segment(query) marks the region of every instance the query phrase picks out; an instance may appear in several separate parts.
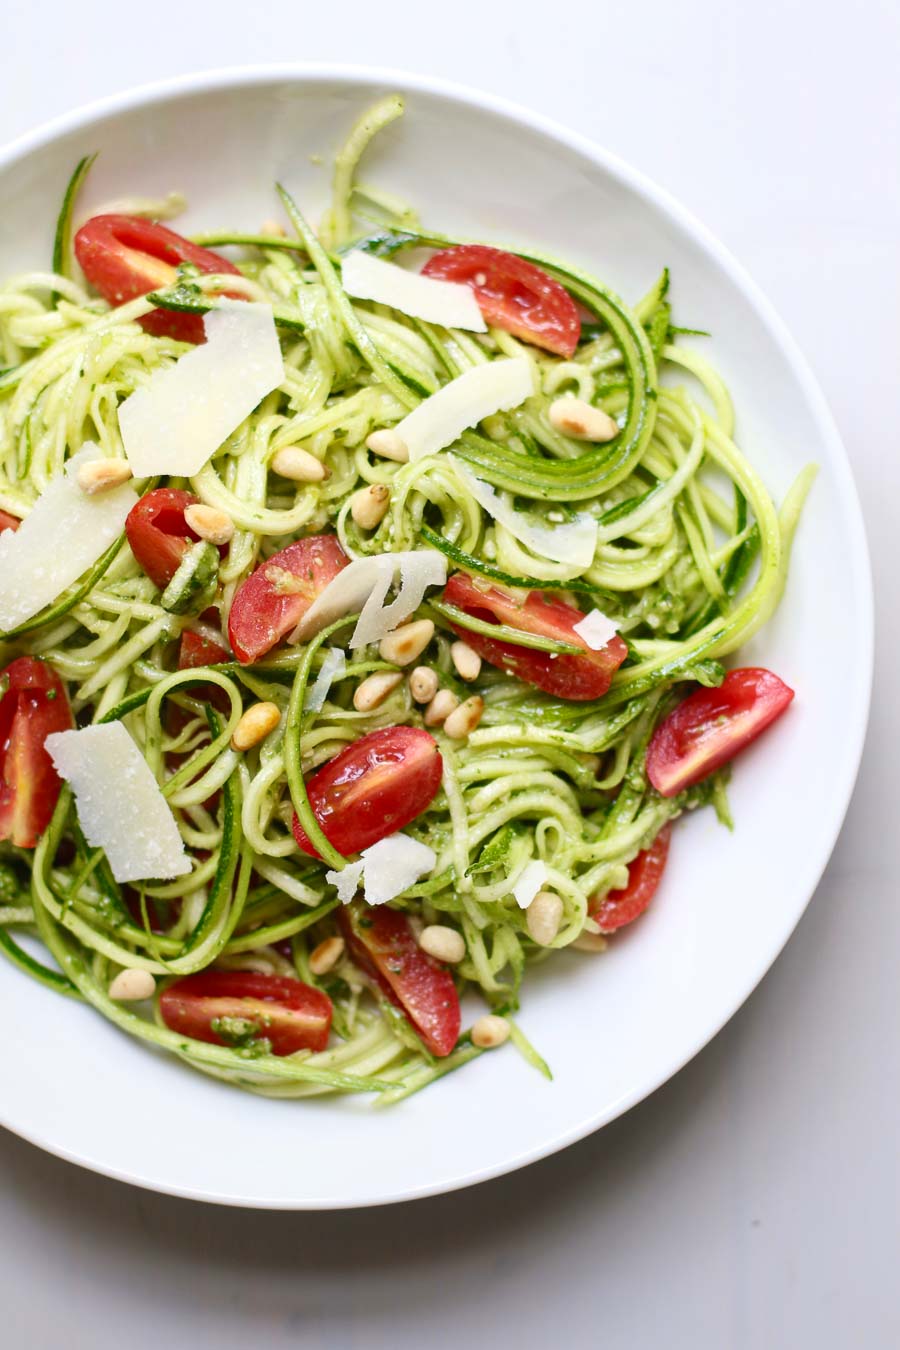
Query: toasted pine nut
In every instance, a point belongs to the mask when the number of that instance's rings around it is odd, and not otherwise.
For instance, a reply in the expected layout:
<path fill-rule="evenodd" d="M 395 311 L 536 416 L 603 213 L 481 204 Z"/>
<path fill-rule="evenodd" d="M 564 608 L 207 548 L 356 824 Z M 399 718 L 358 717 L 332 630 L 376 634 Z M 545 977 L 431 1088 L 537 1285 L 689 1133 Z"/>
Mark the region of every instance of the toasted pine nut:
<path fill-rule="evenodd" d="M 245 751 L 259 743 L 275 729 L 280 722 L 281 714 L 278 705 L 272 702 L 260 702 L 250 707 L 243 715 L 237 725 L 231 739 L 231 747 L 237 751 Z"/>
<path fill-rule="evenodd" d="M 260 234 L 266 236 L 273 236 L 281 238 L 286 237 L 286 232 L 281 223 L 271 218 L 264 221 L 260 227 Z"/>
<path fill-rule="evenodd" d="M 217 546 L 226 544 L 233 538 L 235 531 L 234 522 L 225 512 L 201 503 L 195 503 L 185 509 L 184 518 L 187 525 L 201 538 Z"/>
<path fill-rule="evenodd" d="M 351 516 L 358 527 L 367 530 L 374 529 L 384 518 L 388 510 L 390 502 L 390 489 L 386 484 L 378 483 L 359 490 L 354 494 L 351 505 Z"/>
<path fill-rule="evenodd" d="M 552 892 L 540 891 L 531 902 L 526 912 L 526 925 L 529 933 L 535 942 L 543 946 L 549 946 L 557 936 L 563 915 L 563 903 L 560 897 Z"/>
<path fill-rule="evenodd" d="M 470 1034 L 472 1042 L 477 1048 L 488 1049 L 496 1048 L 505 1042 L 509 1037 L 511 1028 L 508 1021 L 503 1017 L 496 1014 L 487 1014 L 477 1019 L 473 1025 Z"/>
<path fill-rule="evenodd" d="M 482 663 L 481 658 L 467 642 L 459 640 L 451 644 L 450 653 L 454 666 L 461 679 L 467 682 L 476 680 L 481 670 Z"/>
<path fill-rule="evenodd" d="M 353 697 L 354 708 L 360 712 L 367 712 L 376 709 L 402 681 L 404 676 L 399 672 L 378 671 L 364 679 L 357 688 Z"/>
<path fill-rule="evenodd" d="M 441 725 L 446 719 L 459 705 L 460 701 L 453 691 L 446 689 L 441 689 L 434 695 L 425 711 L 424 719 L 426 726 L 434 726 Z"/>
<path fill-rule="evenodd" d="M 619 434 L 619 427 L 615 420 L 603 410 L 594 406 L 579 398 L 572 396 L 564 396 L 554 401 L 550 406 L 548 412 L 549 421 L 554 428 L 572 438 L 594 442 L 607 442 Z"/>
<path fill-rule="evenodd" d="M 308 483 L 320 482 L 331 477 L 331 470 L 310 452 L 298 446 L 289 446 L 281 449 L 272 457 L 271 468 L 281 476 L 294 481 Z"/>
<path fill-rule="evenodd" d="M 76 480 L 82 491 L 89 495 L 94 495 L 122 485 L 133 477 L 132 471 L 126 460 L 115 458 L 101 458 L 88 461 L 80 465 L 76 472 Z"/>
<path fill-rule="evenodd" d="M 118 1001 L 140 1001 L 151 997 L 155 991 L 156 983 L 153 975 L 148 971 L 141 968 L 123 968 L 114 978 L 109 985 L 108 994 L 111 999 Z"/>
<path fill-rule="evenodd" d="M 421 654 L 434 635 L 434 623 L 427 618 L 406 624 L 383 638 L 379 645 L 379 653 L 383 659 L 397 665 L 407 665 Z"/>
<path fill-rule="evenodd" d="M 342 957 L 345 947 L 345 940 L 339 936 L 331 936 L 320 942 L 309 956 L 309 966 L 312 973 L 317 976 L 325 974 L 331 970 Z"/>
<path fill-rule="evenodd" d="M 451 927 L 439 924 L 425 926 L 418 940 L 418 944 L 421 949 L 436 959 L 449 964 L 455 964 L 462 960 L 466 953 L 466 943 L 461 933 Z"/>
<path fill-rule="evenodd" d="M 403 463 L 407 462 L 409 458 L 408 448 L 397 432 L 390 428 L 383 428 L 370 433 L 366 441 L 367 448 L 380 457 Z"/>
<path fill-rule="evenodd" d="M 414 669 L 409 678 L 410 693 L 414 701 L 421 704 L 430 703 L 438 692 L 438 676 L 434 670 L 426 666 L 419 666 Z"/>
<path fill-rule="evenodd" d="M 479 695 L 473 695 L 465 700 L 449 714 L 444 722 L 444 732 L 453 739 L 464 739 L 477 728 L 484 710 L 484 699 Z"/>
<path fill-rule="evenodd" d="M 583 951 L 593 953 L 601 953 L 607 949 L 607 942 L 603 935 L 584 931 L 569 945 L 573 948 Z"/>

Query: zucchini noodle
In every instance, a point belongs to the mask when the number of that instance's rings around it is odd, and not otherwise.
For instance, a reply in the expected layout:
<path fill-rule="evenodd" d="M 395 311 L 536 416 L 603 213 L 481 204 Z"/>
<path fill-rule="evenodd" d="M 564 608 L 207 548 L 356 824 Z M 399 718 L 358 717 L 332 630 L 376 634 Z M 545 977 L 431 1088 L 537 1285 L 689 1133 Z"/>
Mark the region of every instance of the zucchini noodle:
<path fill-rule="evenodd" d="M 804 470 L 779 510 L 736 442 L 732 403 L 721 374 L 672 327 L 667 273 L 632 307 L 602 283 L 555 260 L 531 255 L 592 317 L 572 358 L 555 356 L 499 330 L 464 334 L 347 296 L 341 285 L 341 252 L 352 243 L 384 258 L 455 242 L 421 229 L 409 206 L 354 180 L 370 138 L 404 112 L 393 95 L 360 118 L 336 159 L 333 202 L 317 236 L 283 188 L 289 235 L 207 233 L 196 242 L 229 249 L 241 276 L 180 274 L 178 284 L 112 308 L 90 295 L 74 265 L 71 228 L 92 156 L 78 164 L 62 204 L 51 270 L 14 277 L 0 291 L 0 510 L 22 517 L 87 440 L 108 456 L 124 455 L 116 410 L 124 399 L 188 350 L 184 342 L 146 332 L 137 321 L 158 309 L 205 314 L 225 291 L 271 304 L 283 347 L 285 378 L 191 480 L 166 480 L 230 516 L 236 529 L 221 558 L 214 608 L 224 632 L 237 586 L 262 562 L 297 537 L 333 531 L 350 558 L 421 548 L 442 550 L 450 568 L 506 590 L 555 592 L 612 617 L 630 653 L 601 699 L 563 702 L 487 665 L 476 679 L 485 713 L 467 740 L 453 740 L 433 727 L 444 765 L 441 790 L 408 831 L 437 855 L 433 872 L 391 903 L 417 925 L 443 923 L 462 932 L 467 952 L 455 969 L 458 987 L 504 1015 L 517 1010 L 528 966 L 571 944 L 602 946 L 591 909 L 627 881 L 629 864 L 679 813 L 710 803 L 727 818 L 724 770 L 670 799 L 648 784 L 645 761 L 648 742 L 682 682 L 721 683 L 722 663 L 769 620 L 784 590 L 791 543 L 814 470 Z M 174 670 L 179 638 L 198 616 L 170 612 L 122 538 L 50 608 L 0 638 L 0 670 L 21 654 L 40 655 L 65 679 L 78 725 L 122 720 L 162 786 L 191 860 L 191 875 L 173 882 L 116 884 L 103 853 L 85 843 L 67 787 L 35 851 L 0 844 L 0 950 L 23 972 L 92 1007 L 123 1030 L 233 1085 L 277 1098 L 373 1091 L 381 1105 L 396 1102 L 482 1053 L 465 1033 L 449 1058 L 435 1060 L 346 953 L 325 976 L 312 973 L 309 954 L 336 930 L 338 899 L 324 872 L 347 861 L 323 834 L 306 794 L 307 775 L 361 736 L 380 727 L 425 724 L 406 681 L 370 712 L 355 709 L 352 694 L 366 674 L 392 668 L 372 646 L 342 662 L 318 711 L 303 707 L 328 648 L 348 643 L 352 615 L 304 645 L 276 648 L 256 663 Z M 276 1056 L 265 1039 L 217 1045 L 189 1039 L 143 1011 L 110 998 L 109 983 L 125 967 L 165 980 L 213 967 L 298 977 L 330 994 L 335 1010 L 331 1048 Z M 372 455 L 365 442 L 466 369 L 511 355 L 528 359 L 538 393 L 461 435 L 450 453 L 401 464 Z M 596 555 L 585 569 L 540 556 L 480 508 L 460 465 L 546 529 L 585 513 L 598 523 Z M 621 431 L 609 444 L 584 445 L 553 427 L 547 409 L 560 393 L 571 393 L 615 417 Z M 535 859 L 563 910 L 555 938 L 543 947 L 533 940 L 512 888 Z M 460 698 L 472 692 L 453 669 L 451 622 L 478 632 L 480 623 L 433 595 L 419 609 L 437 628 L 425 660 Z M 260 699 L 278 705 L 281 723 L 260 745 L 238 754 L 230 739 L 244 711 Z M 376 529 L 361 531 L 349 509 L 356 489 L 387 484 L 391 507 Z M 307 451 L 330 470 L 319 483 L 280 478 L 271 462 L 287 446 Z M 567 644 L 481 623 L 481 631 L 535 649 L 565 654 Z M 324 862 L 300 852 L 290 829 L 294 809 Z M 512 1041 L 542 1073 L 547 1068 L 513 1023 Z M 136 202 L 130 209 L 171 215 L 181 201 Z M 359 210 L 377 213 L 377 230 L 361 236 Z"/>

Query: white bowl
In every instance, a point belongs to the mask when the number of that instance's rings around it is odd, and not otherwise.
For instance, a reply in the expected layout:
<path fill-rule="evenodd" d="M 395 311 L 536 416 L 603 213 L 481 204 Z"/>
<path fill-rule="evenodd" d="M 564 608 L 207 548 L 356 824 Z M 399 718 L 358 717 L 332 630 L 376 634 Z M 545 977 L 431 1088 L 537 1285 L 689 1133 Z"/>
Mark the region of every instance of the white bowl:
<path fill-rule="evenodd" d="M 121 1035 L 91 1010 L 59 998 L 2 963 L 0 989 L 6 1020 L 1 1116 L 5 1126 L 58 1155 L 148 1188 L 220 1202 L 271 1208 L 347 1207 L 389 1202 L 449 1190 L 510 1171 L 584 1136 L 637 1103 L 691 1058 L 736 1011 L 778 955 L 813 893 L 838 834 L 857 770 L 867 716 L 872 656 L 871 589 L 863 527 L 847 460 L 825 403 L 801 355 L 758 290 L 708 232 L 658 188 L 602 150 L 543 119 L 492 98 L 403 74 L 334 68 L 281 67 L 206 74 L 127 94 L 66 117 L 16 143 L 1 156 L 0 275 L 49 266 L 54 215 L 65 183 L 79 155 L 100 151 L 79 210 L 129 192 L 151 195 L 181 188 L 192 202 L 186 228 L 255 228 L 276 209 L 272 182 L 284 180 L 315 219 L 327 200 L 330 158 L 354 116 L 378 94 L 398 88 L 408 96 L 407 116 L 380 139 L 366 162 L 364 179 L 400 193 L 441 233 L 533 245 L 586 266 L 631 300 L 643 293 L 665 263 L 672 271 L 677 318 L 715 334 L 706 346 L 734 391 L 741 443 L 778 498 L 809 459 L 822 467 L 799 531 L 787 594 L 777 616 L 746 655 L 773 668 L 798 691 L 790 713 L 743 758 L 733 779 L 734 835 L 719 827 L 709 810 L 678 825 L 666 880 L 650 913 L 599 957 L 564 955 L 527 982 L 520 1023 L 554 1067 L 548 1084 L 510 1050 L 486 1057 L 388 1112 L 374 1111 L 361 1099 L 286 1104 L 249 1096 L 203 1077 Z"/>

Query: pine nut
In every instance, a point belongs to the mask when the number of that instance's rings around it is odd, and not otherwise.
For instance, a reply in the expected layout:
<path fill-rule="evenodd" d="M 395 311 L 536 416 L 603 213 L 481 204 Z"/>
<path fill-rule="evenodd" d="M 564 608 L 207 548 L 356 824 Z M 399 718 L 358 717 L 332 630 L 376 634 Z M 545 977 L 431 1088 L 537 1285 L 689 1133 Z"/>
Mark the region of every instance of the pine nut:
<path fill-rule="evenodd" d="M 390 672 L 380 671 L 372 674 L 362 681 L 355 691 L 353 698 L 353 704 L 355 709 L 360 712 L 367 712 L 376 709 L 402 681 L 404 676 L 399 672 Z"/>
<path fill-rule="evenodd" d="M 390 488 L 385 484 L 373 484 L 356 492 L 353 497 L 351 505 L 351 515 L 358 528 L 369 530 L 374 529 L 383 519 L 387 513 L 390 502 Z"/>
<path fill-rule="evenodd" d="M 421 704 L 431 703 L 438 691 L 438 676 L 434 670 L 426 666 L 419 666 L 414 669 L 409 678 L 410 693 L 414 701 Z"/>
<path fill-rule="evenodd" d="M 600 443 L 609 441 L 619 434 L 619 427 L 615 420 L 603 410 L 573 396 L 565 396 L 554 401 L 550 406 L 548 412 L 549 421 L 555 429 L 572 438 Z"/>
<path fill-rule="evenodd" d="M 429 955 L 444 963 L 455 964 L 461 961 L 466 953 L 466 945 L 462 934 L 450 927 L 438 924 L 433 924 L 425 927 L 418 940 L 419 947 Z"/>
<path fill-rule="evenodd" d="M 446 718 L 459 706 L 460 700 L 450 689 L 442 689 L 437 692 L 431 700 L 426 709 L 424 719 L 426 726 L 438 726 L 445 722 Z"/>
<path fill-rule="evenodd" d="M 286 232 L 283 226 L 276 219 L 267 219 L 262 224 L 260 228 L 260 234 L 266 236 L 272 236 L 282 238 L 286 237 Z"/>
<path fill-rule="evenodd" d="M 451 644 L 450 653 L 454 666 L 461 679 L 467 682 L 472 682 L 477 679 L 480 673 L 482 664 L 481 658 L 467 642 L 459 640 Z"/>
<path fill-rule="evenodd" d="M 280 449 L 272 458 L 271 467 L 280 476 L 298 482 L 311 483 L 324 481 L 331 476 L 331 470 L 310 452 L 300 447 L 293 446 Z"/>
<path fill-rule="evenodd" d="M 600 934 L 595 934 L 584 931 L 569 945 L 573 948 L 594 954 L 604 952 L 607 948 L 607 940 Z"/>
<path fill-rule="evenodd" d="M 235 531 L 234 522 L 225 512 L 201 503 L 189 505 L 185 510 L 184 519 L 189 528 L 201 538 L 217 546 L 226 544 L 233 538 Z"/>
<path fill-rule="evenodd" d="M 473 1025 L 470 1034 L 472 1043 L 477 1047 L 483 1049 L 490 1049 L 498 1047 L 509 1038 L 511 1028 L 508 1021 L 501 1016 L 494 1014 L 487 1014 L 477 1019 Z"/>
<path fill-rule="evenodd" d="M 237 725 L 231 739 L 231 747 L 237 751 L 245 751 L 259 743 L 277 727 L 282 717 L 278 705 L 272 702 L 260 702 L 250 707 L 243 715 Z"/>
<path fill-rule="evenodd" d="M 367 448 L 380 457 L 403 463 L 407 462 L 409 458 L 408 448 L 397 432 L 389 428 L 383 428 L 373 432 L 367 437 L 366 444 Z"/>
<path fill-rule="evenodd" d="M 407 665 L 421 654 L 434 635 L 434 623 L 428 619 L 422 619 L 405 625 L 384 637 L 379 645 L 379 653 L 383 659 L 397 665 Z"/>
<path fill-rule="evenodd" d="M 548 947 L 557 936 L 563 915 L 563 903 L 560 897 L 552 892 L 541 891 L 534 897 L 526 912 L 526 925 L 530 935 L 537 944 Z"/>
<path fill-rule="evenodd" d="M 141 1001 L 151 997 L 155 991 L 156 985 L 154 977 L 149 971 L 139 968 L 123 968 L 114 978 L 108 987 L 108 994 L 111 999 L 118 1001 Z"/>
<path fill-rule="evenodd" d="M 444 722 L 444 732 L 453 739 L 464 739 L 477 728 L 484 710 L 484 699 L 479 695 L 473 695 L 465 700 L 449 714 Z"/>
<path fill-rule="evenodd" d="M 318 944 L 309 957 L 309 966 L 312 973 L 317 976 L 325 974 L 331 970 L 341 958 L 345 949 L 345 940 L 339 936 L 331 936 Z"/>
<path fill-rule="evenodd" d="M 101 458 L 88 461 L 80 465 L 76 472 L 76 480 L 82 491 L 89 495 L 101 493 L 122 485 L 133 477 L 131 469 L 126 460 L 115 458 Z"/>

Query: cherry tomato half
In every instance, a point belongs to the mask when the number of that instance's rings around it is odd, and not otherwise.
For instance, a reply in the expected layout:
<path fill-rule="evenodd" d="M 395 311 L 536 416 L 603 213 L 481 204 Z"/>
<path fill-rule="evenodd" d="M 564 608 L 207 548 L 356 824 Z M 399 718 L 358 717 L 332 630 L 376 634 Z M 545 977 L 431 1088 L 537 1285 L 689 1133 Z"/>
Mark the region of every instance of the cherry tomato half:
<path fill-rule="evenodd" d="M 559 355 L 571 358 L 578 344 L 581 328 L 579 313 L 574 301 L 562 285 L 537 266 L 513 254 L 484 245 L 461 245 L 438 252 L 425 264 L 422 274 L 440 279 L 469 285 L 487 322 L 532 344 Z"/>
<path fill-rule="evenodd" d="M 0 509 L 0 533 L 7 530 L 16 531 L 21 523 L 18 518 Z"/>
<path fill-rule="evenodd" d="M 443 594 L 444 600 L 476 618 L 513 627 L 525 632 L 572 643 L 584 649 L 584 655 L 553 654 L 497 640 L 454 625 L 454 631 L 491 664 L 559 698 L 581 701 L 599 698 L 608 691 L 613 674 L 627 656 L 627 645 L 617 634 L 601 650 L 593 651 L 573 627 L 586 616 L 581 611 L 551 596 L 537 591 L 521 592 L 521 600 L 495 587 L 477 585 L 466 573 L 456 573 L 449 579 Z"/>
<path fill-rule="evenodd" d="M 181 634 L 178 664 L 178 670 L 194 669 L 231 661 L 231 652 L 211 634 L 186 628 Z"/>
<path fill-rule="evenodd" d="M 650 848 L 639 853 L 629 866 L 629 877 L 627 885 L 622 889 L 609 892 L 590 913 L 590 917 L 598 922 L 601 933 L 610 933 L 632 922 L 647 909 L 659 885 L 668 857 L 672 825 L 668 822 L 659 833 Z"/>
<path fill-rule="evenodd" d="M 326 994 L 297 980 L 256 972 L 207 970 L 175 981 L 163 990 L 159 1002 L 162 1018 L 168 1027 L 195 1040 L 222 1045 L 241 1043 L 253 1038 L 268 1039 L 273 1055 L 282 1056 L 301 1050 L 323 1051 L 327 1045 L 332 1015 L 332 1003 Z"/>
<path fill-rule="evenodd" d="M 146 574 L 162 590 L 169 584 L 190 545 L 200 538 L 185 522 L 184 513 L 188 506 L 198 503 L 199 498 L 184 490 L 161 488 L 145 494 L 129 512 L 125 526 L 127 539 L 136 559 Z"/>
<path fill-rule="evenodd" d="M 664 797 L 670 797 L 697 783 L 734 757 L 786 710 L 795 693 L 775 675 L 766 669 L 747 667 L 730 671 L 719 688 L 699 688 L 673 710 L 654 732 L 646 757 L 647 775 L 654 788 Z"/>
<path fill-rule="evenodd" d="M 24 655 L 12 662 L 2 674 L 8 681 L 7 691 L 0 700 L 0 840 L 10 840 L 16 847 L 33 848 L 48 825 L 60 794 L 61 782 L 43 743 L 49 734 L 71 729 L 74 724 L 64 686 L 49 663 Z"/>
<path fill-rule="evenodd" d="M 241 664 L 252 664 L 290 633 L 325 586 L 348 564 L 349 560 L 334 535 L 316 535 L 295 542 L 269 558 L 241 583 L 234 597 L 229 618 L 229 638 L 233 650 Z"/>
<path fill-rule="evenodd" d="M 426 731 L 406 726 L 396 726 L 377 729 L 351 744 L 313 774 L 306 783 L 309 800 L 317 821 L 331 844 L 344 855 L 359 852 L 391 834 L 401 830 L 426 809 L 440 788 L 443 766 L 441 754 L 433 737 Z M 292 829 L 298 846 L 310 856 L 319 857 L 295 814 Z"/>
<path fill-rule="evenodd" d="M 77 260 L 88 280 L 111 305 L 118 306 L 147 293 L 175 285 L 177 265 L 189 262 L 203 273 L 238 273 L 238 269 L 224 257 L 194 244 L 172 230 L 139 217 L 110 214 L 92 217 L 75 235 L 74 249 Z M 202 315 L 159 310 L 152 312 L 140 320 L 145 330 L 158 336 L 170 336 L 186 342 L 202 343 L 205 339 Z"/>
<path fill-rule="evenodd" d="M 406 915 L 385 906 L 369 907 L 358 900 L 341 909 L 338 917 L 351 957 L 378 985 L 382 991 L 405 1015 L 432 1054 L 443 1058 L 451 1053 L 459 1037 L 461 1016 L 458 994 L 450 970 L 420 949 Z"/>

